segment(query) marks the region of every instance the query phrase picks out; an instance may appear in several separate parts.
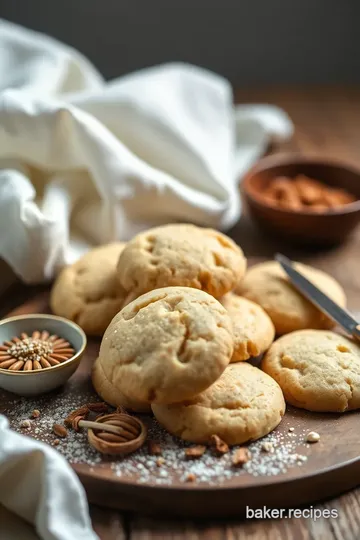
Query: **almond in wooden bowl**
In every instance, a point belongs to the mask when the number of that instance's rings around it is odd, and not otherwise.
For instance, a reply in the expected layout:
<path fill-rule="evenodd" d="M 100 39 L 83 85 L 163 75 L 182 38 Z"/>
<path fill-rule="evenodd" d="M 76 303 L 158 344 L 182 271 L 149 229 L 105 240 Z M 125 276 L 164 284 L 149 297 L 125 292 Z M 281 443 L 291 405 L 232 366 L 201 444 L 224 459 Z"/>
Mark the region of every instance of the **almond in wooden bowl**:
<path fill-rule="evenodd" d="M 24 396 L 38 395 L 52 390 L 64 384 L 75 371 L 79 365 L 86 346 L 86 336 L 80 327 L 71 321 L 63 318 L 44 314 L 32 314 L 12 317 L 0 321 L 0 388 Z"/>
<path fill-rule="evenodd" d="M 323 245 L 329 245 L 339 243 L 345 240 L 360 222 L 360 171 L 345 164 L 327 159 L 309 158 L 297 155 L 282 154 L 267 157 L 260 160 L 246 175 L 241 185 L 241 189 L 252 216 L 257 223 L 267 231 L 289 239 L 293 243 Z M 274 204 L 270 197 L 263 196 L 269 191 L 269 185 L 278 179 L 278 189 L 286 188 L 285 182 L 281 183 L 281 179 L 298 179 L 301 177 L 316 180 L 329 187 L 329 193 L 334 188 L 342 190 L 353 196 L 355 200 L 349 203 L 332 207 L 328 204 L 318 205 L 316 209 L 312 208 L 307 208 L 291 198 L 291 193 L 285 193 L 289 204 L 283 205 Z"/>

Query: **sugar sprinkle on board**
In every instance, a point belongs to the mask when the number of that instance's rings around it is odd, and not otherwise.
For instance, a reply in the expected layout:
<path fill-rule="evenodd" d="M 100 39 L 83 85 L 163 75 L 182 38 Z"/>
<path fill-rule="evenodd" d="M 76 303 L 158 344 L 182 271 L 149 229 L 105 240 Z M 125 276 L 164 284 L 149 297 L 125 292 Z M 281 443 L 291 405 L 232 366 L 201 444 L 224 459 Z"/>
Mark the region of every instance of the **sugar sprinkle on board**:
<path fill-rule="evenodd" d="M 152 483 L 160 485 L 171 485 L 174 481 L 187 482 L 190 475 L 194 482 L 218 485 L 236 477 L 247 474 L 254 476 L 275 476 L 285 473 L 289 468 L 299 467 L 306 462 L 307 458 L 303 453 L 308 445 L 304 445 L 305 430 L 288 431 L 291 426 L 286 426 L 285 432 L 275 431 L 263 438 L 248 445 L 252 458 L 240 468 L 233 466 L 233 455 L 238 447 L 233 448 L 221 457 L 215 456 L 209 448 L 199 459 L 188 460 L 184 450 L 192 445 L 170 435 L 150 415 L 139 415 L 148 427 L 148 439 L 160 444 L 162 450 L 161 461 L 158 455 L 150 455 L 146 444 L 134 453 L 128 456 L 116 458 L 104 457 L 88 445 L 86 430 L 77 433 L 70 429 L 66 438 L 59 440 L 52 430 L 53 424 L 62 424 L 66 416 L 72 411 L 84 404 L 98 399 L 89 385 L 79 390 L 78 384 L 70 382 L 64 389 L 45 396 L 29 399 L 15 397 L 11 400 L 6 400 L 8 404 L 3 413 L 8 417 L 11 428 L 18 432 L 31 436 L 40 441 L 51 445 L 65 457 L 71 464 L 85 464 L 93 468 L 110 467 L 114 476 L 121 478 L 130 478 L 141 484 Z M 272 452 L 263 452 L 264 443 L 269 443 Z M 24 429 L 21 424 L 30 419 L 30 428 Z M 40 415 L 34 419 L 32 415 L 34 410 L 40 411 Z"/>

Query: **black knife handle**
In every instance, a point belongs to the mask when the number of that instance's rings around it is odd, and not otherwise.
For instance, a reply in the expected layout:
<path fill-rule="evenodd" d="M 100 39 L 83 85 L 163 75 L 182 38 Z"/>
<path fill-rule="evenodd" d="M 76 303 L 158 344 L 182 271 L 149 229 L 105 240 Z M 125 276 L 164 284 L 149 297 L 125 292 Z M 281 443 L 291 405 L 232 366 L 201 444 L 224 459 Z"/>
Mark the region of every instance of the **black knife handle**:
<path fill-rule="evenodd" d="M 359 341 L 360 341 L 360 324 L 358 324 L 354 329 L 352 333 L 353 337 Z"/>

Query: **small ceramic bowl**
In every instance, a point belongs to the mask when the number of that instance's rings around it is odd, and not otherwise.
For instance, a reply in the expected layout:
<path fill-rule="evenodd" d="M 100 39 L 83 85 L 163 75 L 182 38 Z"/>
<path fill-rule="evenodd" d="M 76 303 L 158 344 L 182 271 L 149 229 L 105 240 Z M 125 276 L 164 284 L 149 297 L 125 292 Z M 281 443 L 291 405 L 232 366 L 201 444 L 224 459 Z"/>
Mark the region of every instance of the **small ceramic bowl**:
<path fill-rule="evenodd" d="M 33 371 L 11 371 L 7 369 L 0 369 L 0 388 L 22 396 L 33 396 L 48 392 L 64 384 L 77 369 L 84 353 L 87 341 L 85 333 L 78 325 L 67 319 L 55 316 L 43 314 L 32 314 L 12 317 L 0 321 L 0 344 L 11 339 L 15 336 L 19 336 L 23 332 L 30 335 L 36 330 L 41 331 L 46 330 L 51 334 L 55 334 L 67 340 L 75 350 L 75 354 L 69 359 L 56 366 Z"/>
<path fill-rule="evenodd" d="M 341 242 L 350 234 L 360 221 L 360 171 L 335 161 L 304 157 L 296 155 L 274 155 L 262 159 L 247 173 L 241 185 L 241 189 L 252 216 L 258 223 L 267 230 L 288 238 L 293 242 L 306 244 L 329 245 Z M 274 177 L 284 176 L 292 178 L 300 174 L 318 180 L 332 187 L 338 187 L 346 190 L 359 199 L 354 202 L 326 212 L 299 211 L 287 210 L 267 204 L 260 195 Z"/>

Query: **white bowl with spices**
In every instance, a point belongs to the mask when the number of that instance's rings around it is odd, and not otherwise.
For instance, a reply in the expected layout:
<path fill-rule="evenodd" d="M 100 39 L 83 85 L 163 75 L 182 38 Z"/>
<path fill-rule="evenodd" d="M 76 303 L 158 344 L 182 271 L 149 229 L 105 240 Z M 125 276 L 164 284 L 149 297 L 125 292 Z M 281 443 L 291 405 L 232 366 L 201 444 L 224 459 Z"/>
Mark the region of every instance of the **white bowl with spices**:
<path fill-rule="evenodd" d="M 78 325 L 65 318 L 44 314 L 32 314 L 12 317 L 0 321 L 0 388 L 22 396 L 31 396 L 43 394 L 63 385 L 78 368 L 86 347 L 86 335 Z"/>

